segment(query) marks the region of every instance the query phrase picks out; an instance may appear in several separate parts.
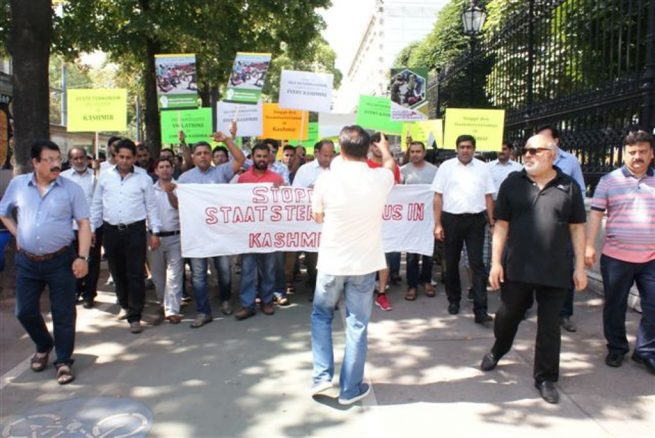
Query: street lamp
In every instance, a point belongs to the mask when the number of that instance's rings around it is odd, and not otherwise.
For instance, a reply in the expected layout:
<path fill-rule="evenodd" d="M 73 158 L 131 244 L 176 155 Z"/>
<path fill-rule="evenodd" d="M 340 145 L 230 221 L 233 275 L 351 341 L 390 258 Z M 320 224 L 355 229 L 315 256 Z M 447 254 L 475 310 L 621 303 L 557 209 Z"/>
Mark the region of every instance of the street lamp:
<path fill-rule="evenodd" d="M 482 30 L 487 15 L 485 11 L 477 5 L 475 0 L 471 0 L 469 8 L 464 11 L 461 15 L 461 17 L 464 29 L 463 33 L 470 37 L 470 58 L 469 75 L 470 85 L 469 94 L 469 105 L 473 107 L 473 98 L 474 94 L 473 89 L 474 77 L 473 73 L 475 48 L 475 41 L 476 37 Z"/>

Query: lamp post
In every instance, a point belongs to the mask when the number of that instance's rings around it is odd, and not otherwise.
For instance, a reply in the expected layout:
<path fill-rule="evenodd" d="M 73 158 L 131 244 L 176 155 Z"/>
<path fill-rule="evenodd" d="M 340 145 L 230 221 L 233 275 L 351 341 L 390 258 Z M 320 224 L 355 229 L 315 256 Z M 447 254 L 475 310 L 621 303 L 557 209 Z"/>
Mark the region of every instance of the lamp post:
<path fill-rule="evenodd" d="M 470 79 L 469 99 L 470 97 L 469 105 L 473 107 L 473 89 L 474 75 L 473 73 L 476 36 L 481 32 L 487 15 L 483 8 L 479 7 L 475 0 L 471 0 L 470 5 L 461 15 L 464 30 L 463 31 L 464 35 L 469 36 L 470 52 L 469 81 Z"/>

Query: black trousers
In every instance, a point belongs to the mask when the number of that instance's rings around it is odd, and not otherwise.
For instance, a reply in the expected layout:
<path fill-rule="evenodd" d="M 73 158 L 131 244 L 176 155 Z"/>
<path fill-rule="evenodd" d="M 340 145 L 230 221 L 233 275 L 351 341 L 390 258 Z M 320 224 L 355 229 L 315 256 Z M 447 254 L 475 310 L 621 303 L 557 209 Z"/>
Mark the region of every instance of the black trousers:
<path fill-rule="evenodd" d="M 477 317 L 487 314 L 486 274 L 483 261 L 483 250 L 485 229 L 487 222 L 484 213 L 468 215 L 456 215 L 442 212 L 442 224 L 445 236 L 444 244 L 445 254 L 445 287 L 449 303 L 461 303 L 462 290 L 459 272 L 459 264 L 463 245 L 466 244 L 470 267 L 473 273 L 472 284 L 474 299 L 474 313 Z"/>
<path fill-rule="evenodd" d="M 100 271 L 101 255 L 101 248 L 103 240 L 103 228 L 101 225 L 95 232 L 95 245 L 90 248 L 90 260 L 88 266 L 88 274 L 84 277 L 76 280 L 76 287 L 77 295 L 86 300 L 93 300 L 97 295 L 97 285 Z M 75 230 L 75 247 L 79 255 L 79 247 L 78 232 Z"/>
<path fill-rule="evenodd" d="M 144 305 L 145 296 L 144 268 L 147 246 L 145 221 L 141 221 L 130 224 L 125 228 L 120 228 L 104 222 L 104 246 L 110 271 L 115 284 L 116 293 L 120 306 L 128 312 L 128 322 L 140 321 Z"/>
<path fill-rule="evenodd" d="M 537 315 L 537 329 L 533 375 L 536 382 L 549 381 L 558 381 L 561 338 L 559 319 L 560 312 L 568 289 L 510 281 L 506 278 L 501 287 L 501 303 L 495 315 L 494 330 L 496 341 L 491 351 L 499 359 L 511 349 L 518 327 L 524 316 L 525 312 L 533 300 L 533 294 L 538 304 Z"/>

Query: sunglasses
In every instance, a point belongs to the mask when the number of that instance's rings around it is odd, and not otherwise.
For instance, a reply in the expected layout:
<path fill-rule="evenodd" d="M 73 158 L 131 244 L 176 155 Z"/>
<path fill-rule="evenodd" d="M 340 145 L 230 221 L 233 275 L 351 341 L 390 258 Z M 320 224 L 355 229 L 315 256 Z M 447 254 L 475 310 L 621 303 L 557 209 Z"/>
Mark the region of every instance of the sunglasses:
<path fill-rule="evenodd" d="M 539 155 L 543 153 L 545 151 L 549 151 L 552 149 L 548 148 L 525 148 L 522 152 L 524 156 L 530 155 L 529 156 Z"/>

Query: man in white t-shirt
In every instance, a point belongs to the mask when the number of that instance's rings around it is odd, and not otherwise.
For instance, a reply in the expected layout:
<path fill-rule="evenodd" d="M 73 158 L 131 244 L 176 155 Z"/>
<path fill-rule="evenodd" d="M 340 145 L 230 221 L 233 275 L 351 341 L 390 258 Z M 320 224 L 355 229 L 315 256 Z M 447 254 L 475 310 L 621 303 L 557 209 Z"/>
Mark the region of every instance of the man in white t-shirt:
<path fill-rule="evenodd" d="M 317 268 L 318 272 L 311 319 L 312 324 L 313 378 L 312 394 L 316 395 L 332 387 L 334 364 L 332 340 L 332 323 L 335 306 L 343 291 L 347 317 L 346 324 L 346 347 L 340 377 L 339 404 L 349 405 L 365 397 L 370 391 L 369 385 L 362 382 L 367 349 L 367 326 L 371 315 L 376 272 L 386 266 L 381 234 L 383 209 L 394 182 L 393 170 L 395 163 L 389 151 L 388 143 L 384 135 L 376 145 L 382 153 L 383 167 L 370 169 L 366 162 L 371 137 L 360 127 L 355 125 L 342 128 L 339 138 L 342 160 L 339 166 L 319 176 L 314 187 L 312 203 L 313 216 L 316 221 L 323 224 Z"/>

